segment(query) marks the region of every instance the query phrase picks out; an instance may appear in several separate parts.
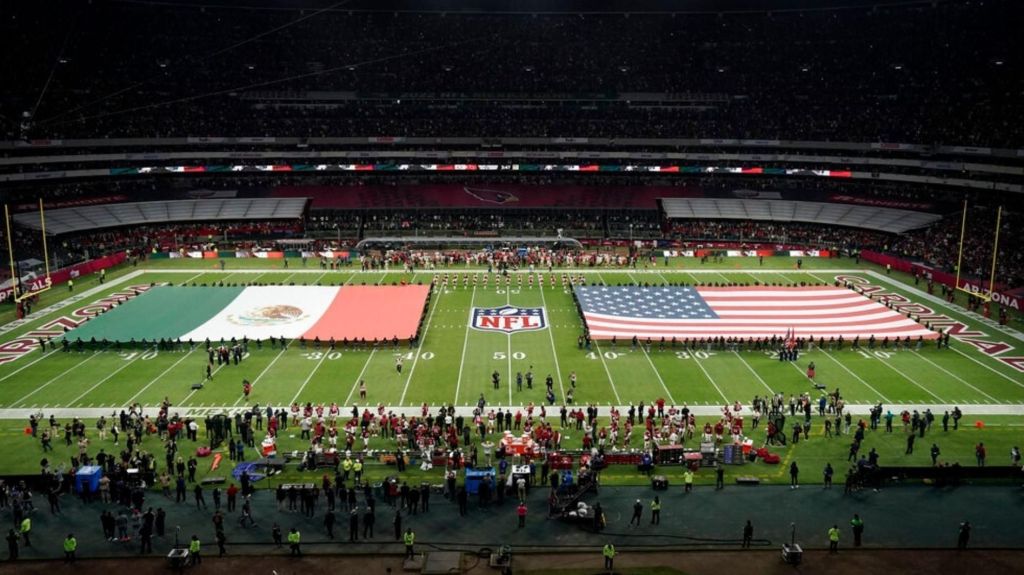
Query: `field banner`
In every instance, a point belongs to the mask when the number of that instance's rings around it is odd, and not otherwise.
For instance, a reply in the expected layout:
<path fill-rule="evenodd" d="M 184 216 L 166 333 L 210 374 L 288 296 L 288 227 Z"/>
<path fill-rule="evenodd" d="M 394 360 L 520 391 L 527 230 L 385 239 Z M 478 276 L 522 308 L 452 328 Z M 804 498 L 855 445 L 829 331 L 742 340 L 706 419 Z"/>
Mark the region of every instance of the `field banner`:
<path fill-rule="evenodd" d="M 207 340 L 216 342 L 246 337 L 253 340 L 275 338 L 336 340 L 353 339 L 379 340 L 396 338 L 407 340 L 416 334 L 431 288 L 423 285 L 397 286 L 268 286 L 198 287 L 157 286 L 138 297 L 88 321 L 68 334 L 69 339 L 120 341 L 165 339 L 200 342 Z"/>
<path fill-rule="evenodd" d="M 182 339 L 203 340 L 207 338 L 212 340 L 229 339 L 241 333 L 252 339 L 265 339 L 283 336 L 289 338 L 299 337 L 315 325 L 317 321 L 329 308 L 338 290 L 333 287 L 285 286 L 259 286 L 245 289 L 225 307 L 204 323 L 183 335 Z"/>
<path fill-rule="evenodd" d="M 598 339 L 625 338 L 697 338 L 718 337 L 763 338 L 792 336 L 798 338 L 815 337 L 836 338 L 901 337 L 934 339 L 937 333 L 876 301 L 847 288 L 821 287 L 788 288 L 784 287 L 637 287 L 583 286 L 575 290 L 591 336 Z"/>

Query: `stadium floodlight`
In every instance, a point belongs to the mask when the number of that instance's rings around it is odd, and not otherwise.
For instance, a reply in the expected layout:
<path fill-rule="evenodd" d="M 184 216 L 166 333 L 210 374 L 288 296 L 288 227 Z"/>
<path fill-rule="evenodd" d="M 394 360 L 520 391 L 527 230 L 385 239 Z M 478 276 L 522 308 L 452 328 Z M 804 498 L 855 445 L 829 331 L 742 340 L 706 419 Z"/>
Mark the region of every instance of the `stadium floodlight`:
<path fill-rule="evenodd" d="M 47 241 L 43 200 L 39 198 L 39 205 L 40 225 L 44 260 L 44 269 L 45 275 L 42 282 L 35 282 L 27 289 L 23 289 L 23 277 L 21 273 L 14 253 L 11 221 L 9 206 L 5 204 L 4 210 L 7 239 L 7 246 L 12 286 L 12 294 L 15 302 L 20 302 L 48 290 L 52 287 L 52 282 Z"/>
<path fill-rule="evenodd" d="M 965 199 L 963 208 L 961 229 L 956 270 L 955 289 L 964 292 L 985 302 L 990 302 L 995 289 L 995 277 L 998 254 L 1002 207 L 1001 205 L 997 210 L 990 268 L 990 275 L 987 290 L 979 283 L 977 291 L 967 287 L 963 287 L 960 281 L 968 210 L 968 203 Z"/>

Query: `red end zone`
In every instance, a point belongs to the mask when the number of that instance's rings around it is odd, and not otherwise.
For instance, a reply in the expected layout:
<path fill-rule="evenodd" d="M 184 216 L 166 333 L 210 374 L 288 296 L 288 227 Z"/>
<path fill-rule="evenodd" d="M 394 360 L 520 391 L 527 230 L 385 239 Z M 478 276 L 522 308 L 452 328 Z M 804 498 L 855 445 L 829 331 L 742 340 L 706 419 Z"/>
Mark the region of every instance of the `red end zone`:
<path fill-rule="evenodd" d="M 396 337 L 401 340 L 407 340 L 416 334 L 431 287 L 416 285 L 398 286 L 345 286 L 341 288 L 326 312 L 314 326 L 303 335 L 307 340 L 319 337 L 322 342 L 333 337 L 336 341 L 357 339 L 380 340 Z"/>

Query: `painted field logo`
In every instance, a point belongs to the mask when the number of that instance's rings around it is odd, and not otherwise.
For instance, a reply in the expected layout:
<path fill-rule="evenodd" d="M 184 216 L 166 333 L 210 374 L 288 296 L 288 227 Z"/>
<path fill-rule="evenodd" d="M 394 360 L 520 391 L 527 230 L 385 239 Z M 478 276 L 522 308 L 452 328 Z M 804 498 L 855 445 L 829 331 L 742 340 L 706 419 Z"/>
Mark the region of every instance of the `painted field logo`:
<path fill-rule="evenodd" d="M 506 333 L 540 330 L 547 327 L 544 308 L 521 308 L 514 306 L 503 306 L 496 308 L 473 308 L 471 328 L 483 331 L 494 331 Z"/>
<path fill-rule="evenodd" d="M 243 314 L 235 315 L 228 315 L 227 320 L 235 325 L 250 326 L 259 326 L 282 325 L 288 324 L 304 318 L 304 313 L 302 309 L 295 306 L 279 305 L 264 306 L 252 309 Z"/>

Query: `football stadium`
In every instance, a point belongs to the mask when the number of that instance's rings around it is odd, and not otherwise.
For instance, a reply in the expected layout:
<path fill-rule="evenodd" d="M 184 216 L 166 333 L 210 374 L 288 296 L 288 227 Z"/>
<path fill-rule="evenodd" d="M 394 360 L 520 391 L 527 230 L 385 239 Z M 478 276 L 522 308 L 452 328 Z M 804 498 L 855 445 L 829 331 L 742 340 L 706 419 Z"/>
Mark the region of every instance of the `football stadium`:
<path fill-rule="evenodd" d="M 1019 572 L 1024 540 L 1015 520 L 1024 502 L 1024 227 L 1024 5 L 1011 1 L 804 0 L 284 1 L 98 1 L 6 5 L 0 56 L 8 73 L 0 101 L 0 197 L 4 206 L 0 270 L 0 517 L 6 524 L 5 572 L 207 571 L 587 574 L 828 573 Z"/>

